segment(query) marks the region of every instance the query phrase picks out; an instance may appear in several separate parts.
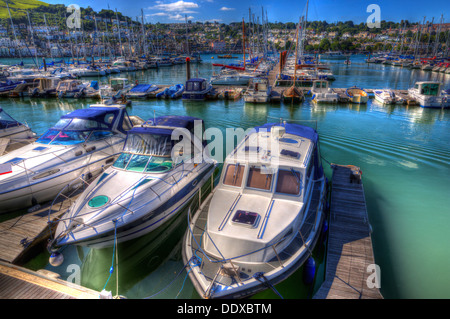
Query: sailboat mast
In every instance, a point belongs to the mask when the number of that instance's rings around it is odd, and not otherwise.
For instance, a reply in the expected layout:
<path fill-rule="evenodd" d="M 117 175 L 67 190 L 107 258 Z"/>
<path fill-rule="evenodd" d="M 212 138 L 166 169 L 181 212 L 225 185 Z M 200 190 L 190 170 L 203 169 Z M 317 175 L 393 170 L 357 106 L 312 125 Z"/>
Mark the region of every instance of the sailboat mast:
<path fill-rule="evenodd" d="M 12 29 L 13 29 L 13 33 L 15 38 L 16 46 L 18 50 L 20 58 L 22 59 L 22 56 L 20 50 L 19 51 L 18 41 L 15 29 L 12 18 L 10 10 L 8 5 L 8 1 L 6 0 L 5 1 L 8 11 L 11 23 Z"/>
<path fill-rule="evenodd" d="M 245 46 L 245 23 L 243 18 L 242 22 L 242 26 L 243 30 L 242 28 L 243 36 L 243 55 L 244 67 L 244 71 L 246 66 L 246 65 Z"/>
<path fill-rule="evenodd" d="M 115 9 L 116 11 L 116 17 L 117 25 L 118 29 L 119 41 L 121 56 L 123 57 L 123 52 L 121 39 L 120 26 L 120 25 L 117 12 L 117 8 Z"/>

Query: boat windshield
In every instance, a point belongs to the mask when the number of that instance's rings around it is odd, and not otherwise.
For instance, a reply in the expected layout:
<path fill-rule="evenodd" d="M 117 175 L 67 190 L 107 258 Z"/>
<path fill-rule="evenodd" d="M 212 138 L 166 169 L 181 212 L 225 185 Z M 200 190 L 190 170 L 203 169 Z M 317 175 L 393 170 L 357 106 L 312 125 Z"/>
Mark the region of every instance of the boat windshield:
<path fill-rule="evenodd" d="M 72 145 L 88 141 L 92 141 L 107 137 L 113 134 L 107 125 L 93 120 L 73 118 L 62 118 L 54 126 L 40 137 L 36 142 L 41 144 L 62 145 Z"/>
<path fill-rule="evenodd" d="M 420 94 L 432 96 L 437 96 L 439 92 L 439 87 L 440 85 L 436 83 L 426 83 L 422 85 L 420 93 Z"/>
<path fill-rule="evenodd" d="M 292 170 L 287 170 L 279 169 L 278 174 L 276 188 L 275 192 L 278 193 L 292 195 L 299 195 L 301 188 L 301 173 L 297 171 Z"/>
<path fill-rule="evenodd" d="M 122 153 L 113 165 L 115 167 L 129 171 L 153 173 L 157 173 L 169 171 L 174 165 L 171 154 L 172 148 L 172 144 L 171 135 L 143 134 L 137 134 L 133 133 L 128 135 L 127 140 Z"/>
<path fill-rule="evenodd" d="M 0 109 L 0 129 L 4 129 L 6 128 L 20 125 L 20 123 L 19 122 L 15 120 L 1 108 Z"/>

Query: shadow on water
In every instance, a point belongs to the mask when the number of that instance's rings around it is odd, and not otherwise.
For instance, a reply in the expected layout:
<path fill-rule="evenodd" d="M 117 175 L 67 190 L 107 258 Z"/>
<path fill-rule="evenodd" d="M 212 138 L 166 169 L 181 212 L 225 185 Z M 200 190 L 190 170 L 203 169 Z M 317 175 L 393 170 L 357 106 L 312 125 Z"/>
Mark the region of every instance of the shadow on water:
<path fill-rule="evenodd" d="M 383 204 L 387 202 L 385 195 L 375 186 L 376 183 L 372 181 L 370 177 L 365 176 L 363 180 L 366 197 L 366 200 L 368 212 L 369 222 L 372 227 L 372 243 L 375 262 L 380 268 L 381 275 L 380 277 L 381 283 L 380 292 L 385 299 L 396 298 L 400 295 L 400 290 L 394 272 L 394 257 L 390 248 L 388 235 L 384 230 L 389 221 L 383 218 L 382 208 Z"/>

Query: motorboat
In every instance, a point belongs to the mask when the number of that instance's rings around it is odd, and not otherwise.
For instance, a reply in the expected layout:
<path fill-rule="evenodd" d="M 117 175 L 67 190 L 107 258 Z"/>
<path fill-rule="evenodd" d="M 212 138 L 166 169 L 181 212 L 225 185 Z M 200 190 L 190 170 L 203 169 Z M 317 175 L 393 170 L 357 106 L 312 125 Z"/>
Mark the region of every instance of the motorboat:
<path fill-rule="evenodd" d="M 5 152 L 9 152 L 23 145 L 35 140 L 36 135 L 30 128 L 26 123 L 22 123 L 18 121 L 13 118 L 0 106 L 0 155 L 3 155 Z"/>
<path fill-rule="evenodd" d="M 59 121 L 33 143 L 20 148 L 0 157 L 0 163 L 10 165 L 10 172 L 0 176 L 0 193 L 1 211 L 5 212 L 34 206 L 43 202 L 51 200 L 68 184 L 77 179 L 98 175 L 106 167 L 112 165 L 122 149 L 126 138 L 126 133 L 135 124 L 145 122 L 137 116 L 132 117 L 128 116 L 125 106 L 117 105 L 93 104 L 89 108 L 76 110 L 61 117 Z"/>
<path fill-rule="evenodd" d="M 137 84 L 126 93 L 126 97 L 129 98 L 146 98 L 148 97 L 157 90 L 160 88 L 156 85 L 150 84 Z"/>
<path fill-rule="evenodd" d="M 249 84 L 243 96 L 245 102 L 254 103 L 266 103 L 270 101 L 270 99 L 272 88 L 269 83 L 268 77 L 259 77 L 250 79 Z"/>
<path fill-rule="evenodd" d="M 446 96 L 442 94 L 441 84 L 440 82 L 426 81 L 422 81 L 420 82 L 416 82 L 413 88 L 408 89 L 408 95 L 416 101 L 418 102 L 421 107 L 426 108 L 434 108 L 449 107 L 449 105 Z"/>
<path fill-rule="evenodd" d="M 9 93 L 11 91 L 21 84 L 25 84 L 26 82 L 23 80 L 19 80 L 17 81 L 8 79 L 5 81 L 0 82 L 0 95 Z"/>
<path fill-rule="evenodd" d="M 43 77 L 39 78 L 35 78 L 33 87 L 28 88 L 28 95 L 32 97 L 56 96 L 57 92 L 56 90 L 57 90 L 58 85 L 61 80 L 59 77 Z"/>
<path fill-rule="evenodd" d="M 105 87 L 101 89 L 101 94 L 102 98 L 119 98 L 123 96 L 125 97 L 128 92 L 133 88 L 133 86 L 129 81 L 127 78 L 118 77 L 116 78 L 112 78 L 111 77 L 109 86 Z"/>
<path fill-rule="evenodd" d="M 189 266 L 188 275 L 201 298 L 245 298 L 278 283 L 285 279 L 298 269 L 309 257 L 321 233 L 324 217 L 326 183 L 320 158 L 318 133 L 313 129 L 302 125 L 286 123 L 282 124 L 268 123 L 250 131 L 232 152 L 226 157 L 219 182 L 217 186 L 196 212 L 188 215 L 188 229 L 184 237 L 182 248 L 183 264 Z"/>
<path fill-rule="evenodd" d="M 184 93 L 183 91 L 182 95 L 182 99 L 185 100 L 205 100 L 212 90 L 212 85 L 204 78 L 193 78 L 186 81 Z"/>
<path fill-rule="evenodd" d="M 337 103 L 339 100 L 339 94 L 335 92 L 329 87 L 329 83 L 328 81 L 320 80 L 314 80 L 311 88 L 312 100 L 312 101 L 318 103 Z"/>
<path fill-rule="evenodd" d="M 81 80 L 72 79 L 70 80 L 64 80 L 59 82 L 56 89 L 56 94 L 58 98 L 75 98 L 82 97 L 84 93 L 84 91 L 89 84 L 81 81 Z"/>
<path fill-rule="evenodd" d="M 250 79 L 256 77 L 254 76 L 256 75 L 247 73 L 239 72 L 236 70 L 225 68 L 219 73 L 219 74 L 212 77 L 211 80 L 211 84 L 214 85 L 248 85 Z"/>
<path fill-rule="evenodd" d="M 385 90 L 374 90 L 374 96 L 375 100 L 383 104 L 394 104 L 397 102 L 397 98 L 395 94 L 392 90 L 388 89 L 383 89 Z"/>
<path fill-rule="evenodd" d="M 343 53 L 339 51 L 330 51 L 320 54 L 320 59 L 344 59 L 348 58 L 348 55 Z"/>
<path fill-rule="evenodd" d="M 346 94 L 349 98 L 350 102 L 358 104 L 363 104 L 367 103 L 369 97 L 368 96 L 367 92 L 361 88 L 354 86 L 355 87 L 351 87 L 346 90 Z"/>
<path fill-rule="evenodd" d="M 128 61 L 122 58 L 116 59 L 118 60 L 113 61 L 111 68 L 117 69 L 121 72 L 137 71 L 136 70 L 136 68 L 133 62 Z"/>
<path fill-rule="evenodd" d="M 168 99 L 168 98 L 172 99 L 176 99 L 182 96 L 185 86 L 182 84 L 177 84 L 170 87 L 166 88 L 162 91 L 156 94 L 156 97 L 159 98 L 163 98 Z"/>
<path fill-rule="evenodd" d="M 50 246 L 52 250 L 71 244 L 100 248 L 105 247 L 139 237 L 156 229 L 183 211 L 205 183 L 210 181 L 217 163 L 207 156 L 207 148 L 194 133 L 203 127 L 203 121 L 197 118 L 182 116 L 160 116 L 134 127 L 130 130 L 122 152 L 114 164 L 93 181 L 61 218 Z"/>
<path fill-rule="evenodd" d="M 227 100 L 236 100 L 240 98 L 242 96 L 243 88 L 228 88 L 221 90 L 222 91 L 218 94 L 218 98 L 220 99 Z"/>
<path fill-rule="evenodd" d="M 101 98 L 101 90 L 107 87 L 105 85 L 101 86 L 97 80 L 94 80 L 90 82 L 90 83 L 85 89 L 83 92 L 82 98 L 83 97 L 90 98 Z"/>

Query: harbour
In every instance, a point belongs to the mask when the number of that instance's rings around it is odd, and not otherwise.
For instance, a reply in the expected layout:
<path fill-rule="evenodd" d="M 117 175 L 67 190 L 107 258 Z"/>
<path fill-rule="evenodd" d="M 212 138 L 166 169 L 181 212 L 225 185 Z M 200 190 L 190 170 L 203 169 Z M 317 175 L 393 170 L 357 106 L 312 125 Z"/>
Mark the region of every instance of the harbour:
<path fill-rule="evenodd" d="M 369 299 L 448 298 L 448 254 L 445 227 L 449 221 L 446 213 L 449 171 L 449 80 L 446 50 L 438 51 L 445 41 L 428 41 L 437 58 L 415 58 L 386 54 L 305 53 L 306 20 L 303 16 L 295 27 L 295 38 L 289 50 L 272 51 L 267 40 L 269 25 L 265 11 L 260 22 L 242 23 L 241 50 L 162 57 L 146 55 L 151 46 L 143 45 L 144 37 L 128 34 L 128 47 L 120 45 L 119 50 L 142 53 L 131 58 L 86 57 L 76 66 L 74 57 L 57 62 L 46 56 L 41 69 L 33 68 L 34 58 L 2 59 L 0 111 L 4 133 L 0 142 L 0 299 L 230 299 Z M 410 36 L 408 53 L 420 40 Z"/>

